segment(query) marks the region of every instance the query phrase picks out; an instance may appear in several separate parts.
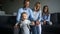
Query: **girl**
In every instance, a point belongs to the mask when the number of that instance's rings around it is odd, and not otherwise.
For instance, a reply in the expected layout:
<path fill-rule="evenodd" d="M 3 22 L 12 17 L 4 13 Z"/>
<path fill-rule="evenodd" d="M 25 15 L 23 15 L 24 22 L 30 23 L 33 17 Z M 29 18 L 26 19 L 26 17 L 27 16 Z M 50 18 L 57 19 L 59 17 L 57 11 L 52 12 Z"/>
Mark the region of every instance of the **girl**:
<path fill-rule="evenodd" d="M 47 24 L 52 25 L 52 22 L 50 22 L 50 16 L 49 9 L 47 5 L 46 4 L 43 8 L 42 16 L 42 20 L 40 20 L 44 23 L 42 24 Z"/>

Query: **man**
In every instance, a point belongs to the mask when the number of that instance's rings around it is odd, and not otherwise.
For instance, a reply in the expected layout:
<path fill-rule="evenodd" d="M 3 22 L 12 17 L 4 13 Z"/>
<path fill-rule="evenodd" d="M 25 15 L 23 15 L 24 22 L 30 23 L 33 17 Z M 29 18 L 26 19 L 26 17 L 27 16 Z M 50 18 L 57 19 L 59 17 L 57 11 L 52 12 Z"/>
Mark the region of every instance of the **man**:
<path fill-rule="evenodd" d="M 25 0 L 24 3 L 24 5 L 22 9 L 21 7 L 18 11 L 17 18 L 17 23 L 20 21 L 21 17 L 21 13 L 25 12 L 29 15 L 27 15 L 29 20 L 31 18 L 29 18 L 31 14 L 32 16 L 32 11 L 29 7 L 30 1 L 29 0 Z M 19 34 L 19 29 L 16 25 L 16 23 L 14 29 L 14 34 Z M 17 28 L 16 29 L 16 27 L 17 27 Z"/>

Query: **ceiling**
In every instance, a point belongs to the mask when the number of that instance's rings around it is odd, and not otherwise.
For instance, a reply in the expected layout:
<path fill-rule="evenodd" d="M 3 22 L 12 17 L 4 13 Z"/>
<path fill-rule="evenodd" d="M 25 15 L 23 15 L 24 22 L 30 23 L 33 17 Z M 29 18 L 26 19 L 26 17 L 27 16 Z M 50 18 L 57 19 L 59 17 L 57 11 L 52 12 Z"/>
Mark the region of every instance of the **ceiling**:
<path fill-rule="evenodd" d="M 0 0 L 0 4 L 4 4 L 7 0 Z"/>
<path fill-rule="evenodd" d="M 14 1 L 12 0 L 0 0 L 0 4 L 3 4 L 7 2 L 8 1 Z"/>

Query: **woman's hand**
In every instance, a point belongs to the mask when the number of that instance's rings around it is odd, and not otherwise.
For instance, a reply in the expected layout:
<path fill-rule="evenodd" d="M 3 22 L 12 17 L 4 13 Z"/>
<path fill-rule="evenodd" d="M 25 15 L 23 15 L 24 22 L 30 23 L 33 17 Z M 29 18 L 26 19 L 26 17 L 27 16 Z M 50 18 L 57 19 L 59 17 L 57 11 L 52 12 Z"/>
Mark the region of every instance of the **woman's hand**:
<path fill-rule="evenodd" d="M 38 21 L 36 21 L 36 25 L 39 25 L 41 23 Z"/>
<path fill-rule="evenodd" d="M 32 25 L 35 25 L 34 21 L 32 21 Z"/>

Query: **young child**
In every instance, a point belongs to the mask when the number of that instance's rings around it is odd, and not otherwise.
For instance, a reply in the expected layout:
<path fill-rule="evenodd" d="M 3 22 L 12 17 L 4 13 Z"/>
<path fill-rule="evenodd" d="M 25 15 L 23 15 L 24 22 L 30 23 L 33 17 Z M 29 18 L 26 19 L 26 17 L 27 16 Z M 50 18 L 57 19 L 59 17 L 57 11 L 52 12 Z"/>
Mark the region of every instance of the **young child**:
<path fill-rule="evenodd" d="M 24 11 L 21 15 L 21 19 L 18 23 L 14 24 L 17 26 L 19 23 L 22 34 L 30 34 L 29 28 L 31 28 L 29 26 L 31 22 L 29 21 L 27 17 L 27 13 L 25 12 Z"/>
<path fill-rule="evenodd" d="M 40 2 L 37 2 L 34 7 L 33 14 L 32 14 L 32 17 L 31 20 L 34 25 L 31 28 L 32 28 L 32 34 L 41 34 L 41 31 L 40 31 L 41 30 L 40 20 L 41 20 L 41 12 L 40 12 Z M 40 25 L 40 26 L 39 25 Z M 40 28 L 39 28 L 40 27 Z"/>
<path fill-rule="evenodd" d="M 46 5 L 43 7 L 42 18 L 41 22 L 43 22 L 43 24 L 47 25 L 45 24 L 49 25 L 52 25 L 52 22 L 50 20 L 50 16 L 49 9 L 47 5 Z"/>

